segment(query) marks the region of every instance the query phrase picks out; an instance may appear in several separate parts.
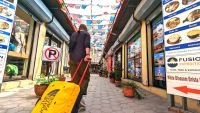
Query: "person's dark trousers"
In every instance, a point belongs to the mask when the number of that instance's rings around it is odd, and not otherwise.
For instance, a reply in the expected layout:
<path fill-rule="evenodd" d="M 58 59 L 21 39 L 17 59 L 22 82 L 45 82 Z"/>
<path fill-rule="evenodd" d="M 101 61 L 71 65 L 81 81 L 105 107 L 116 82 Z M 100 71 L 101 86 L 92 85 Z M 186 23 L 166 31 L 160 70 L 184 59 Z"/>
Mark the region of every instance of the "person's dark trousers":
<path fill-rule="evenodd" d="M 82 96 L 87 94 L 87 90 L 90 78 L 90 76 L 89 69 L 88 69 L 85 76 L 82 84 L 81 85 L 81 89 L 79 95 L 80 96 L 78 96 L 73 109 L 72 112 L 73 113 L 78 113 L 80 102 L 82 98 Z M 80 68 L 77 73 L 77 74 L 72 82 L 76 83 L 77 84 L 78 84 L 82 76 L 87 64 L 87 62 L 83 62 Z M 73 76 L 78 65 L 78 63 L 76 63 L 70 60 L 69 64 L 70 66 L 69 70 L 70 69 L 71 76 Z"/>
<path fill-rule="evenodd" d="M 73 81 L 71 81 L 75 83 L 78 84 L 82 76 L 88 62 L 83 61 L 82 66 L 81 64 L 80 68 L 77 73 Z M 82 90 L 85 96 L 87 94 L 87 90 L 89 83 L 90 79 L 90 75 L 89 68 L 86 72 L 86 74 L 84 78 L 83 83 L 81 85 Z M 70 66 L 70 72 L 71 76 L 73 76 L 77 67 L 78 67 L 78 63 L 76 63 L 70 60 L 69 64 Z"/>
<path fill-rule="evenodd" d="M 71 113 L 78 113 L 79 107 L 83 94 L 83 93 L 82 89 L 81 89 L 76 101 L 73 108 Z"/>

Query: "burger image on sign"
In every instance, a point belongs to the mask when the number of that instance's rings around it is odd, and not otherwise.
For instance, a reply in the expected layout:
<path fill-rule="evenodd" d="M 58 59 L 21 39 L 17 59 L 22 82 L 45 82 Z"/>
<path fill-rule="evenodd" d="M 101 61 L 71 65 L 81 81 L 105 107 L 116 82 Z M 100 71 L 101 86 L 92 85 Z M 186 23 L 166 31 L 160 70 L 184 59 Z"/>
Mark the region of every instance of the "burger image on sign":
<path fill-rule="evenodd" d="M 167 60 L 167 65 L 172 68 L 176 67 L 178 64 L 177 62 L 179 61 L 174 57 L 172 57 Z"/>

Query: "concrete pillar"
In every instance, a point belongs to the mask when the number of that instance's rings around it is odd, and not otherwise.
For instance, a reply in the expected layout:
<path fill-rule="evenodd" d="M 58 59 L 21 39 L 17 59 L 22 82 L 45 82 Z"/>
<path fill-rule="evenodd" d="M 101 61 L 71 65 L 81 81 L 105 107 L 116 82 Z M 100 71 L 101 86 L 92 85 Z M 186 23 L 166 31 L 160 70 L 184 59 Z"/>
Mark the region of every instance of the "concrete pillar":
<path fill-rule="evenodd" d="M 60 71 L 59 75 L 60 73 L 61 75 L 65 73 L 63 73 L 63 68 L 65 64 L 66 56 L 66 51 L 67 53 L 66 49 L 66 45 L 67 46 L 65 42 L 63 42 L 62 47 L 62 54 L 61 58 L 62 58 L 60 62 L 61 62 Z"/>
<path fill-rule="evenodd" d="M 35 63 L 34 70 L 34 76 L 40 75 L 41 74 L 42 60 L 42 52 L 45 39 L 46 33 L 46 27 L 44 23 L 43 22 L 40 26 L 39 36 L 38 34 L 39 37 L 38 38 L 37 50 Z"/>
<path fill-rule="evenodd" d="M 33 41 L 32 43 L 33 39 L 33 33 L 35 29 L 33 28 L 35 28 L 34 24 L 34 20 L 33 19 L 29 20 L 32 21 L 30 23 L 29 34 L 28 32 L 27 45 L 26 43 L 27 47 L 26 45 L 26 51 L 25 55 L 30 56 L 30 52 L 32 48 L 32 45 Z M 30 58 L 29 56 L 27 60 L 26 58 L 23 68 L 23 75 L 27 75 L 29 73 L 27 69 L 29 68 L 29 58 Z M 32 79 L 32 75 L 31 77 L 27 77 L 30 79 Z"/>
<path fill-rule="evenodd" d="M 153 64 L 153 58 L 152 53 L 153 55 L 152 48 L 152 31 L 151 26 L 149 23 L 147 26 L 147 44 L 148 50 L 147 48 L 148 56 L 148 69 L 149 81 L 149 85 L 152 86 L 153 86 L 153 66 L 152 68 Z"/>
<path fill-rule="evenodd" d="M 127 51 L 128 47 L 127 49 L 127 44 L 125 42 L 124 47 L 124 66 L 125 64 L 124 71 L 124 75 L 125 73 L 124 79 L 126 79 L 128 74 L 127 72 L 128 70 L 128 55 Z"/>
<path fill-rule="evenodd" d="M 147 37 L 146 26 L 146 22 L 144 21 L 142 21 L 141 32 L 142 47 L 142 82 L 144 85 L 148 85 L 148 71 L 147 67 L 148 63 L 146 62 L 148 62 L 147 57 L 147 40 L 146 35 Z"/>
<path fill-rule="evenodd" d="M 33 79 L 34 73 L 35 63 L 36 59 L 37 47 L 38 39 L 39 39 L 40 25 L 39 24 L 35 24 L 35 27 L 34 31 L 35 29 L 34 33 L 34 37 L 31 38 L 35 38 L 34 39 L 32 43 L 33 47 L 32 45 L 32 50 L 30 58 L 30 67 L 28 73 L 28 75 L 29 79 Z"/>

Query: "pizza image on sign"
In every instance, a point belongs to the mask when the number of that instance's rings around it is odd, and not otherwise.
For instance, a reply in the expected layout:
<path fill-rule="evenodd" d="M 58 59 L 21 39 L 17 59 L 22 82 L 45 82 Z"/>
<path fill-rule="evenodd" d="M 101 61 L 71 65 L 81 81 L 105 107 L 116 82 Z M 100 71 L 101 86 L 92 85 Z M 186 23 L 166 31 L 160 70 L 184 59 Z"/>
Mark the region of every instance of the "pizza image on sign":
<path fill-rule="evenodd" d="M 59 61 L 60 60 L 61 52 L 61 48 L 54 47 L 50 46 L 44 46 L 43 49 L 43 55 L 42 60 L 45 61 Z"/>

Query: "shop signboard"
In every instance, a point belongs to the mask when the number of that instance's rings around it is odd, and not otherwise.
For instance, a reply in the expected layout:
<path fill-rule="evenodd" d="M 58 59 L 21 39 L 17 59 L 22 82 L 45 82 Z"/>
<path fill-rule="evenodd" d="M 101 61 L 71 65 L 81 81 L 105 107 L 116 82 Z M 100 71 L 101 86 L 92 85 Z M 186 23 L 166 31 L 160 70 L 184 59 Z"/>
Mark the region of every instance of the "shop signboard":
<path fill-rule="evenodd" d="M 0 0 L 0 83 L 2 83 L 3 79 L 4 73 L 6 62 L 8 49 L 9 47 L 9 43 L 12 30 L 14 19 L 14 18 L 16 7 L 17 0 L 13 3 L 11 3 L 5 0 Z"/>
<path fill-rule="evenodd" d="M 166 69 L 167 91 L 168 94 L 172 94 L 190 98 L 200 100 L 200 44 L 200 0 L 164 0 L 162 1 L 163 5 L 163 18 L 164 24 L 165 46 L 165 55 Z"/>
<path fill-rule="evenodd" d="M 45 61 L 60 61 L 61 55 L 61 48 L 54 47 L 50 46 L 44 46 L 43 49 L 43 55 L 42 60 Z"/>

